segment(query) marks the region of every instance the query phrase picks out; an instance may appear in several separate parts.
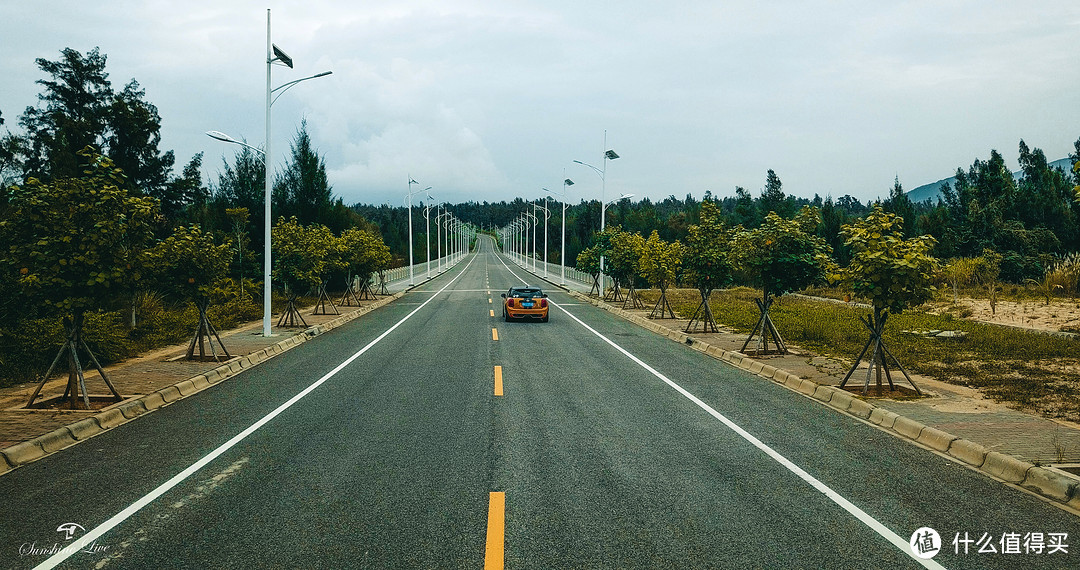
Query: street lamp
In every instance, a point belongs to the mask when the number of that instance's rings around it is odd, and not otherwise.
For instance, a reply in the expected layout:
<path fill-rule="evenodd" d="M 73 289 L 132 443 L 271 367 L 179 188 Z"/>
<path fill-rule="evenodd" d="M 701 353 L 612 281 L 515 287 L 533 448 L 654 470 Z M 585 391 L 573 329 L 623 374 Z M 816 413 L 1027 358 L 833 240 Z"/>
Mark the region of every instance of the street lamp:
<path fill-rule="evenodd" d="M 428 194 L 424 209 L 425 225 L 426 247 L 426 256 L 427 260 L 426 264 L 427 268 L 427 279 L 431 279 L 430 250 L 430 225 L 429 212 L 431 208 L 431 202 L 433 198 Z"/>
<path fill-rule="evenodd" d="M 330 75 L 332 71 L 326 71 L 307 77 L 288 82 L 276 88 L 272 88 L 272 64 L 277 63 L 293 69 L 293 59 L 271 42 L 271 28 L 270 9 L 267 9 L 266 87 L 265 110 L 265 148 L 260 150 L 217 131 L 206 132 L 209 136 L 221 141 L 237 144 L 257 150 L 263 155 L 264 167 L 264 289 L 263 337 L 272 337 L 271 320 L 271 276 L 272 258 L 271 235 L 272 216 L 271 211 L 272 183 L 270 159 L 271 154 L 271 106 L 281 94 L 299 82 Z M 273 93 L 281 90 L 276 97 L 272 97 Z"/>
<path fill-rule="evenodd" d="M 606 184 L 606 165 L 609 160 L 614 160 L 621 157 L 613 150 L 609 149 L 604 152 L 603 158 L 602 169 L 575 159 L 573 162 L 589 167 L 599 175 L 602 181 L 602 197 L 601 202 L 602 206 L 601 213 L 601 234 L 605 228 L 605 216 L 606 204 L 605 200 Z M 604 263 L 605 259 L 603 255 L 600 256 L 601 284 L 601 297 L 603 297 L 606 278 L 604 271 Z M 606 129 L 604 132 L 604 146 L 606 149 Z"/>
<path fill-rule="evenodd" d="M 429 186 L 423 190 L 411 191 L 411 184 L 420 184 L 408 176 L 408 187 L 410 190 L 406 196 L 408 203 L 408 220 L 409 230 L 408 234 L 409 238 L 409 268 L 410 286 L 415 285 L 413 262 L 413 250 L 412 227 L 412 196 L 417 193 L 424 192 L 432 188 Z"/>
<path fill-rule="evenodd" d="M 545 206 L 534 205 L 533 213 L 538 208 L 545 212 L 544 237 L 544 277 L 547 278 L 548 257 L 547 259 L 548 247 L 548 237 L 547 233 L 548 221 L 550 217 L 550 212 L 547 206 L 547 196 L 545 196 Z M 535 269 L 535 262 L 534 264 L 534 271 Z"/>
<path fill-rule="evenodd" d="M 561 244 L 560 263 L 562 268 L 561 271 L 561 280 L 560 285 L 565 285 L 566 271 L 565 246 L 565 234 L 566 222 L 565 215 L 567 206 L 566 195 L 566 187 L 575 184 L 569 177 L 563 180 L 563 191 L 560 195 L 562 198 L 562 231 Z M 549 192 L 551 190 L 543 189 Z"/>

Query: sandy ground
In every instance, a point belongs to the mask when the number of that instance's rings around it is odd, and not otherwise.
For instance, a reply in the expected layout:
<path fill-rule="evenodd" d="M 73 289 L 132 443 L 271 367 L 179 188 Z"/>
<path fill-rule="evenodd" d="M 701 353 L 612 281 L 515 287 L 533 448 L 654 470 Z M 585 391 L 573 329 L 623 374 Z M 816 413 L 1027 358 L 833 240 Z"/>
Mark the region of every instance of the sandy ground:
<path fill-rule="evenodd" d="M 956 306 L 949 302 L 936 302 L 929 305 L 931 311 L 941 313 L 947 312 L 959 316 L 964 316 L 959 311 L 966 308 L 972 312 L 967 318 L 972 320 L 1002 324 L 1040 330 L 1080 332 L 1080 300 L 1053 299 L 1048 306 L 1043 299 L 1034 299 L 1022 301 L 998 301 L 995 313 L 991 311 L 989 300 L 983 299 L 960 298 Z"/>

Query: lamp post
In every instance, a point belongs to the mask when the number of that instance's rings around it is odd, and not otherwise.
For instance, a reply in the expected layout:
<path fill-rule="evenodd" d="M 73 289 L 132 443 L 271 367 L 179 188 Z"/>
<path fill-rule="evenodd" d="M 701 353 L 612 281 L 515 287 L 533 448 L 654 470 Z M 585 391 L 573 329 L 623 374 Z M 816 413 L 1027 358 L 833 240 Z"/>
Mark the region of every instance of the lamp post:
<path fill-rule="evenodd" d="M 601 233 L 605 230 L 605 216 L 606 204 L 605 200 L 606 184 L 606 165 L 609 160 L 614 160 L 621 157 L 613 150 L 609 149 L 604 152 L 603 159 L 602 168 L 598 168 L 590 164 L 575 160 L 573 162 L 589 167 L 593 170 L 600 176 L 602 183 Z M 606 276 L 604 273 L 604 263 L 605 259 L 602 254 L 600 257 L 601 283 L 601 297 L 603 297 L 605 288 Z M 606 129 L 604 132 L 604 146 L 606 149 Z"/>
<path fill-rule="evenodd" d="M 562 198 L 562 222 L 561 245 L 560 259 L 561 271 L 561 278 L 560 285 L 565 285 L 566 271 L 565 246 L 565 234 L 566 224 L 565 215 L 567 207 L 566 192 L 566 187 L 575 184 L 569 177 L 563 180 L 563 191 L 560 195 Z M 545 189 L 546 191 L 551 192 L 550 190 Z"/>
<path fill-rule="evenodd" d="M 272 88 L 272 64 L 277 63 L 293 69 L 293 59 L 271 42 L 271 26 L 270 9 L 267 9 L 266 85 L 265 100 L 265 148 L 261 150 L 236 140 L 217 131 L 208 131 L 208 135 L 215 139 L 236 144 L 257 150 L 263 155 L 264 167 L 264 285 L 263 337 L 272 336 L 271 313 L 271 278 L 272 258 L 271 235 L 272 216 L 271 211 L 272 183 L 271 158 L 271 107 L 280 95 L 299 82 L 330 75 L 332 71 L 326 71 L 307 77 L 288 82 L 276 88 Z M 280 90 L 276 97 L 272 95 Z"/>
<path fill-rule="evenodd" d="M 544 277 L 547 278 L 548 256 L 547 257 L 548 249 L 548 237 L 547 233 L 548 221 L 550 217 L 550 212 L 547 206 L 547 196 L 545 196 L 545 206 L 534 205 L 533 213 L 538 208 L 544 211 L 545 215 L 544 234 L 544 255 L 543 259 L 544 267 Z M 535 269 L 535 262 L 534 264 L 534 271 Z"/>
<path fill-rule="evenodd" d="M 413 258 L 412 215 L 412 196 L 417 193 L 424 192 L 432 188 L 429 186 L 423 190 L 411 191 L 411 184 L 420 184 L 408 176 L 408 187 L 410 190 L 406 196 L 408 203 L 408 221 L 409 229 L 408 233 L 409 239 L 409 268 L 410 286 L 415 285 L 414 275 Z"/>
<path fill-rule="evenodd" d="M 430 225 L 429 212 L 431 208 L 431 200 L 433 199 L 430 194 L 428 194 L 424 209 L 426 245 L 426 255 L 427 279 L 431 279 L 430 248 Z"/>

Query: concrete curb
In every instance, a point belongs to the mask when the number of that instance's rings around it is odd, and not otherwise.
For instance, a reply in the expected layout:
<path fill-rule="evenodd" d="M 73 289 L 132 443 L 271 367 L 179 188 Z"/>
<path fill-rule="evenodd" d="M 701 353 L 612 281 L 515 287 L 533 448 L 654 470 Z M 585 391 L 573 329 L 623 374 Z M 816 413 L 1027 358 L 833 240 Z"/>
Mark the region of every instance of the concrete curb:
<path fill-rule="evenodd" d="M 1005 454 L 991 451 L 980 445 L 879 407 L 848 392 L 832 386 L 822 385 L 734 351 L 727 351 L 678 331 L 672 330 L 577 291 L 569 290 L 571 296 L 613 313 L 633 323 L 683 344 L 689 343 L 694 348 L 731 365 L 771 380 L 791 390 L 805 395 L 839 411 L 867 421 L 903 438 L 913 441 L 951 457 L 990 476 L 1023 487 L 1057 503 L 1080 511 L 1080 481 Z"/>
<path fill-rule="evenodd" d="M 238 373 L 285 352 L 290 349 L 403 297 L 404 292 L 399 292 L 306 330 L 261 350 L 221 365 L 214 369 L 140 397 L 126 401 L 117 406 L 32 439 L 0 450 L 0 475 L 123 424 L 152 411 L 197 393 Z"/>

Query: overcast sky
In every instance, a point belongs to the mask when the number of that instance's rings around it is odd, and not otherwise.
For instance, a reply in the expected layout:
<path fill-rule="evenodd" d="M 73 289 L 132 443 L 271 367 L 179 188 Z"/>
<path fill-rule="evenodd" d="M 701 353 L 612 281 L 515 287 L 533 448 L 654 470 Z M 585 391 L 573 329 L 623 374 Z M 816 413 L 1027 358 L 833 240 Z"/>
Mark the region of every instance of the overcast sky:
<path fill-rule="evenodd" d="M 209 139 L 204 132 L 217 129 L 261 147 L 264 137 L 266 8 L 272 8 L 272 40 L 295 60 L 295 69 L 274 66 L 273 85 L 331 69 L 334 75 L 297 84 L 274 105 L 272 150 L 277 169 L 283 164 L 290 140 L 302 118 L 326 162 L 334 192 L 348 203 L 401 204 L 411 176 L 441 201 L 494 201 L 542 197 L 542 187 L 560 190 L 564 176 L 574 179 L 570 200 L 600 198 L 600 176 L 572 160 L 603 166 L 604 141 L 622 157 L 607 164 L 606 198 L 628 193 L 653 198 L 733 194 L 737 185 L 758 194 L 771 167 L 780 177 L 787 193 L 805 197 L 849 194 L 864 200 L 886 194 L 896 176 L 908 190 L 949 176 L 997 148 L 1015 169 L 1019 139 L 1044 150 L 1050 160 L 1066 157 L 1080 134 L 1080 1 L 757 2 L 753 1 L 532 1 L 404 0 L 260 2 L 234 0 L 52 1 L 0 0 L 0 111 L 11 129 L 26 106 L 37 104 L 38 56 L 55 61 L 66 46 L 84 53 L 99 45 L 116 90 L 135 77 L 163 118 L 162 149 L 176 150 L 178 171 L 194 153 L 205 152 L 204 174 L 215 181 L 224 155 L 231 157 L 235 147 Z"/>

